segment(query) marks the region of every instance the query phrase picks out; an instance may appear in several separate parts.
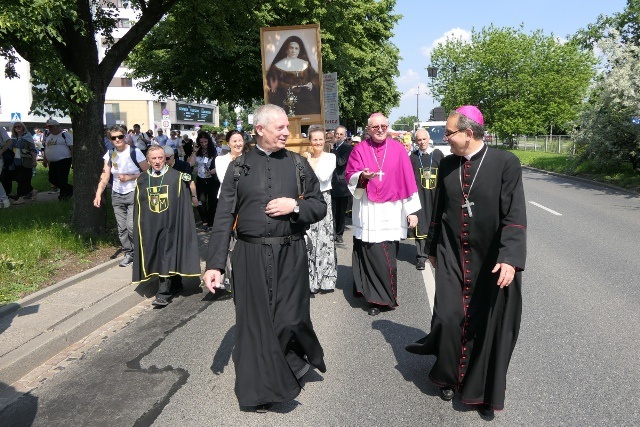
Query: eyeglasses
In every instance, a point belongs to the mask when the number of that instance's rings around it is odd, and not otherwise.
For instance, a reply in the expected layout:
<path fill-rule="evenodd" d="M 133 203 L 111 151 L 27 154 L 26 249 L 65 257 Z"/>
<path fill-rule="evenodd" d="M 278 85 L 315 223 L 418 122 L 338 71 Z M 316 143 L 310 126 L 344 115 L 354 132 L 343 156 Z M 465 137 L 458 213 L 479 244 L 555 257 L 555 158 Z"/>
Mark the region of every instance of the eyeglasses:
<path fill-rule="evenodd" d="M 20 128 L 20 129 L 24 127 L 20 125 L 15 125 L 14 128 Z"/>
<path fill-rule="evenodd" d="M 444 138 L 448 138 L 452 136 L 461 131 L 466 130 L 464 129 L 460 129 L 452 132 L 445 131 L 443 136 Z"/>
<path fill-rule="evenodd" d="M 374 126 L 369 126 L 370 129 L 376 132 L 382 131 L 386 131 L 388 129 L 388 125 L 378 125 Z"/>
<path fill-rule="evenodd" d="M 170 156 L 166 157 L 166 159 L 167 161 L 171 159 L 173 156 Z"/>
<path fill-rule="evenodd" d="M 113 142 L 114 141 L 117 139 L 121 140 L 125 138 L 125 135 L 121 134 L 120 135 L 110 136 L 110 138 Z"/>

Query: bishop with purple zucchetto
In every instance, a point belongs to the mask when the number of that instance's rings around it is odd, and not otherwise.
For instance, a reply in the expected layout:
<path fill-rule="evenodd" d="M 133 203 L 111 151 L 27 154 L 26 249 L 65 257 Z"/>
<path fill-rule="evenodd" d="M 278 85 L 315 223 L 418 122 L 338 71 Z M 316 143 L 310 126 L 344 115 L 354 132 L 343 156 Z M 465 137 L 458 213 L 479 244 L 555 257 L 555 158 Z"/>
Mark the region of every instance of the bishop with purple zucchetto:
<path fill-rule="evenodd" d="M 368 315 L 376 316 L 382 310 L 390 310 L 397 306 L 397 256 L 399 248 L 399 241 L 407 237 L 407 230 L 416 226 L 418 219 L 415 214 L 421 207 L 411 163 L 402 144 L 395 140 L 387 137 L 388 121 L 382 113 L 375 113 L 370 116 L 367 129 L 369 137 L 354 147 L 347 164 L 345 174 L 353 199 L 352 219 L 354 240 L 353 249 L 353 257 L 354 293 L 365 298 L 369 305 Z"/>

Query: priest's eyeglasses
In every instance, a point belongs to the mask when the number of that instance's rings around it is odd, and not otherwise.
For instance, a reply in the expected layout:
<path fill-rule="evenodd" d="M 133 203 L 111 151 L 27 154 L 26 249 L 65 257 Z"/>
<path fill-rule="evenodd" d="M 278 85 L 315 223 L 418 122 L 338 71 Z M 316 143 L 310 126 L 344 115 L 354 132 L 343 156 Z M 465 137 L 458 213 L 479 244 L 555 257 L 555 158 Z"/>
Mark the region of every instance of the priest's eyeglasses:
<path fill-rule="evenodd" d="M 377 125 L 375 126 L 369 126 L 371 130 L 376 131 L 374 132 L 385 131 L 388 129 L 388 125 Z"/>
<path fill-rule="evenodd" d="M 463 130 L 465 129 L 460 129 L 452 132 L 446 131 L 445 130 L 443 137 L 448 139 L 450 137 Z"/>

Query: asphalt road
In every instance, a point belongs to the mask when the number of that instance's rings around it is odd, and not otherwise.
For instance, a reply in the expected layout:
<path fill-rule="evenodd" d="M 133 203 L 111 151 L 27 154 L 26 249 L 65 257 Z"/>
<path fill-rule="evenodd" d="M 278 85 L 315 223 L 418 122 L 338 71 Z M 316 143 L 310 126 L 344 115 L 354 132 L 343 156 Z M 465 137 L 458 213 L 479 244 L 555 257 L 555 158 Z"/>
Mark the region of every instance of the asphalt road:
<path fill-rule="evenodd" d="M 364 303 L 351 297 L 351 246 L 339 249 L 339 284 L 335 293 L 316 296 L 312 301 L 312 320 L 325 351 L 328 373 L 309 373 L 305 388 L 293 403 L 276 405 L 268 414 L 240 412 L 233 390 L 235 376 L 231 356 L 234 328 L 234 307 L 229 298 L 213 299 L 194 286 L 163 310 L 149 310 L 130 325 L 0 414 L 0 425 L 69 426 L 311 426 L 483 425 L 488 422 L 456 398 L 451 402 L 441 401 L 426 375 L 434 359 L 405 353 L 404 346 L 427 333 L 431 314 L 424 278 L 413 266 L 415 251 L 410 242 L 402 243 L 399 258 L 399 308 L 372 318 L 366 314 Z M 640 424 L 640 368 L 637 357 L 640 334 L 638 257 L 636 249 L 640 235 L 640 197 L 525 170 L 524 177 L 528 211 L 528 260 L 524 278 L 524 307 L 522 327 L 509 372 L 505 411 L 496 414 L 492 424 L 510 426 L 631 426 Z"/>

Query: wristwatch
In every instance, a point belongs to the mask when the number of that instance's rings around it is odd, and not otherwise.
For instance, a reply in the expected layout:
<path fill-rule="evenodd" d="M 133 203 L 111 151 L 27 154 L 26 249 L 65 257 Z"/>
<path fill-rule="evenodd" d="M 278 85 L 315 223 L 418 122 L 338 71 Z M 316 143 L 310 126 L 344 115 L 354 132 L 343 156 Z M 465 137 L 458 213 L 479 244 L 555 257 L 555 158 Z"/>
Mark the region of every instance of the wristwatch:
<path fill-rule="evenodd" d="M 299 213 L 299 206 L 297 200 L 296 201 L 295 200 L 296 204 L 293 210 L 293 213 Z"/>

